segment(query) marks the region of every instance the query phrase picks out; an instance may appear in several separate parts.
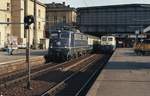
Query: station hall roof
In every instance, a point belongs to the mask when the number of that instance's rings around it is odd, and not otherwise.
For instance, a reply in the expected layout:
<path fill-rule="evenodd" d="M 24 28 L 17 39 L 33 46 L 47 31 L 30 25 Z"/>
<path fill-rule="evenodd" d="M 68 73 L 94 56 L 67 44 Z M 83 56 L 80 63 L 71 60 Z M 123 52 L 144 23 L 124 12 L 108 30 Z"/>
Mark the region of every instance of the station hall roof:
<path fill-rule="evenodd" d="M 86 9 L 84 10 L 91 9 L 103 8 L 107 9 L 105 8 L 118 8 L 131 7 L 149 7 L 150 9 L 150 4 L 140 4 L 136 3 L 138 4 L 127 4 L 113 5 L 109 5 L 103 6 L 99 6 L 85 7 L 80 7 L 76 9 L 79 10 L 83 10 Z"/>

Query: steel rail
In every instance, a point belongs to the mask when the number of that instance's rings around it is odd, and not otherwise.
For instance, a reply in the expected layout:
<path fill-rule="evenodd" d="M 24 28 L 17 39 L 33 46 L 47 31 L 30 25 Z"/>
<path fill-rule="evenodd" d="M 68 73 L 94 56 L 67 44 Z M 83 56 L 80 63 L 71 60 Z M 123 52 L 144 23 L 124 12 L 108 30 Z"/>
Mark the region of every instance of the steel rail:
<path fill-rule="evenodd" d="M 21 76 L 26 73 L 27 70 L 25 68 L 21 68 L 15 71 L 10 72 L 0 75 L 0 80 L 2 81 L 2 80 L 4 80 L 9 78 L 9 79 L 13 77 L 14 78 L 16 75 L 18 77 Z M 34 65 L 32 66 L 32 70 L 37 70 L 38 68 L 45 67 L 45 66 L 48 66 L 48 64 L 47 65 L 41 64 L 40 65 Z M 23 59 L 23 60 L 17 60 L 18 61 L 12 62 L 12 63 L 14 63 L 14 66 L 12 66 L 12 69 L 13 67 L 17 67 L 16 63 L 17 64 L 17 62 L 22 62 L 23 64 L 26 64 L 25 60 Z M 37 58 L 31 59 L 31 62 L 33 65 L 34 63 L 39 63 L 40 62 L 41 63 L 40 61 L 41 61 L 41 59 L 40 60 L 36 60 Z M 6 63 L 4 67 L 7 65 Z M 50 62 L 49 64 L 51 64 Z M 10 62 L 9 62 L 11 64 Z M 18 75 L 20 75 L 18 76 Z M 20 64 L 21 64 L 21 63 Z M 13 65 L 13 64 L 12 64 Z M 19 65 L 18 66 L 19 66 Z"/>
<path fill-rule="evenodd" d="M 42 94 L 41 96 L 49 96 L 50 95 L 51 96 L 54 92 L 57 91 L 57 89 L 61 88 L 63 86 L 65 85 L 65 82 L 67 82 L 69 79 L 73 78 L 75 76 L 78 74 L 82 71 L 84 70 L 92 64 L 98 59 L 92 58 L 88 60 L 91 60 L 87 65 L 84 66 L 85 66 L 78 70 L 77 72 L 73 73 L 69 76 L 67 78 L 56 85 L 53 88 L 51 88 Z M 81 63 L 83 63 L 82 61 Z M 95 57 L 93 56 L 93 57 Z M 92 59 L 92 60 L 91 59 Z"/>
<path fill-rule="evenodd" d="M 83 57 L 78 57 L 80 58 L 69 60 L 71 61 L 67 61 L 59 64 L 54 65 L 44 69 L 39 70 L 41 71 L 34 72 L 31 74 L 31 78 L 33 78 L 38 77 L 38 76 L 46 73 L 52 70 L 52 69 L 57 70 L 63 67 L 63 66 L 68 64 L 67 68 L 69 66 L 71 66 L 69 64 L 73 62 L 76 62 L 74 63 L 78 62 L 77 59 L 82 59 Z M 6 82 L 2 84 L 0 84 L 0 87 L 6 87 L 12 84 L 15 84 L 20 82 L 20 83 L 25 81 L 27 79 L 27 75 L 17 78 L 14 79 L 10 81 Z M 85 57 L 87 56 L 83 56 Z"/>
<path fill-rule="evenodd" d="M 94 72 L 85 83 L 75 95 L 76 96 L 81 96 L 81 95 L 85 88 L 86 89 L 88 85 L 89 84 L 93 81 L 93 77 L 94 79 L 104 67 L 106 63 L 106 59 L 104 62 L 105 63 L 101 65 L 103 66 L 98 67 L 96 70 L 95 72 L 94 70 Z M 110 58 L 108 57 L 110 56 L 106 57 L 106 58 Z M 104 57 L 103 56 L 103 58 L 104 58 Z"/>

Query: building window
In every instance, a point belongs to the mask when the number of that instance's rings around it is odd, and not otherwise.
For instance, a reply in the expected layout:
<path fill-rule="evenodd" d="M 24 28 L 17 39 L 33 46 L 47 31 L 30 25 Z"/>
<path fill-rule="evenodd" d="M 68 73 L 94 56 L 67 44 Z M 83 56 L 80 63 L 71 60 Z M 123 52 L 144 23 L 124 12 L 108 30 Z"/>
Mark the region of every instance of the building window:
<path fill-rule="evenodd" d="M 41 29 L 41 24 L 42 23 L 38 22 L 38 29 Z"/>
<path fill-rule="evenodd" d="M 27 32 L 24 31 L 24 38 L 27 38 Z"/>
<path fill-rule="evenodd" d="M 7 18 L 7 23 L 10 23 L 10 18 Z M 10 25 L 8 24 L 7 24 L 8 26 Z"/>
<path fill-rule="evenodd" d="M 66 16 L 63 16 L 63 23 L 66 23 Z"/>
<path fill-rule="evenodd" d="M 10 8 L 10 3 L 7 3 L 7 9 L 9 12 Z"/>
<path fill-rule="evenodd" d="M 0 33 L 0 46 L 1 44 L 1 31 Z"/>
<path fill-rule="evenodd" d="M 57 24 L 57 16 L 54 16 L 54 24 Z"/>
<path fill-rule="evenodd" d="M 38 13 L 38 17 L 41 17 L 41 10 L 39 8 Z"/>

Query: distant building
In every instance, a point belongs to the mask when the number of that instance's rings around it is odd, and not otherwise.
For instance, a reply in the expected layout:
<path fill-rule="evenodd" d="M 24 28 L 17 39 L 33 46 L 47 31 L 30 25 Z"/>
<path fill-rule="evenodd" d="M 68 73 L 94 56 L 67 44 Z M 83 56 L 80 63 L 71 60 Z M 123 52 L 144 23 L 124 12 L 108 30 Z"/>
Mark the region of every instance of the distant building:
<path fill-rule="evenodd" d="M 34 15 L 34 0 L 15 0 L 11 0 L 12 6 L 12 12 L 11 17 L 12 15 L 12 20 L 10 21 L 14 22 L 23 23 L 24 21 L 24 17 L 25 1 L 27 2 L 27 15 Z M 42 3 L 37 0 L 36 4 L 37 8 L 36 12 L 37 14 L 36 19 L 37 17 L 37 23 L 36 21 L 37 29 L 37 41 L 38 45 L 40 43 L 40 39 L 43 39 L 45 36 L 45 16 L 46 8 L 45 8 L 46 6 Z M 18 37 L 18 43 L 21 44 L 26 44 L 26 32 L 24 30 L 24 24 L 14 24 L 12 25 L 12 29 L 11 31 L 12 35 Z M 33 38 L 35 38 L 34 33 L 33 24 L 31 27 L 30 38 L 31 38 L 30 41 L 32 45 L 33 43 Z"/>
<path fill-rule="evenodd" d="M 52 2 L 54 3 L 46 4 L 47 8 L 46 6 L 46 29 L 47 37 L 49 37 L 49 32 L 56 29 L 66 25 L 73 25 L 76 21 L 76 12 L 75 8 L 70 7 L 69 5 L 65 5 L 65 3 L 64 1 L 61 5 L 61 3 L 56 3 Z"/>
<path fill-rule="evenodd" d="M 117 35 L 128 34 L 124 36 L 126 36 L 130 34 L 135 34 L 135 30 L 141 30 L 145 28 L 150 25 L 150 4 L 127 4 L 123 5 L 116 5 L 104 6 L 88 7 L 78 8 L 77 11 L 77 23 L 81 31 L 86 33 L 93 34 L 98 36 L 106 34 L 119 34 Z"/>
<path fill-rule="evenodd" d="M 1 0 L 0 13 L 0 22 L 3 23 L 7 23 L 11 22 L 11 0 Z M 10 28 L 11 30 L 11 24 L 0 24 L 0 48 L 2 48 L 6 45 L 8 38 L 11 34 L 10 31 L 11 33 Z"/>

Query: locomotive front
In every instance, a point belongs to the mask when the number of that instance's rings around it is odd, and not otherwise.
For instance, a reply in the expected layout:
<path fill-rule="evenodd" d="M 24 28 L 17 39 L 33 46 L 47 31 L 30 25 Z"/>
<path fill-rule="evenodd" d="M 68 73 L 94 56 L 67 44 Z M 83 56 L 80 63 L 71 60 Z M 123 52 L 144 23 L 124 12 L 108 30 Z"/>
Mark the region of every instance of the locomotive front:
<path fill-rule="evenodd" d="M 62 32 L 57 31 L 59 32 L 52 32 L 51 34 L 50 45 L 49 43 L 50 46 L 49 47 L 48 58 L 52 60 L 61 60 L 65 61 L 68 57 L 68 54 L 70 46 L 70 37 L 71 39 L 70 34 L 72 33 L 68 32 L 63 31 L 65 32 L 62 31 Z"/>
<path fill-rule="evenodd" d="M 110 53 L 114 51 L 116 48 L 116 40 L 114 36 L 102 36 L 101 39 L 101 50 L 102 52 L 106 52 Z"/>

